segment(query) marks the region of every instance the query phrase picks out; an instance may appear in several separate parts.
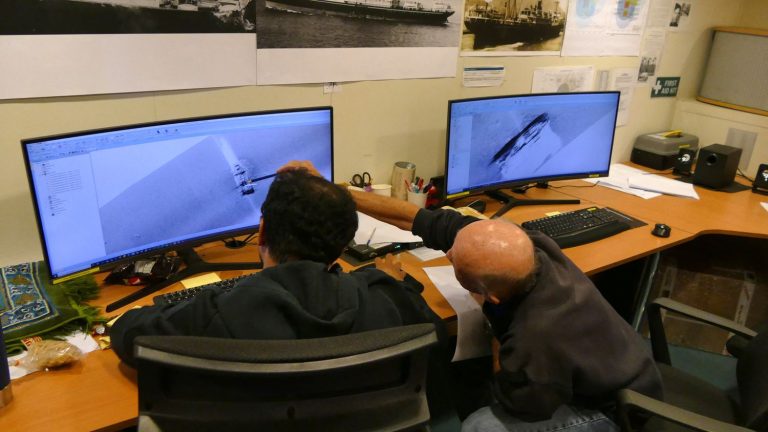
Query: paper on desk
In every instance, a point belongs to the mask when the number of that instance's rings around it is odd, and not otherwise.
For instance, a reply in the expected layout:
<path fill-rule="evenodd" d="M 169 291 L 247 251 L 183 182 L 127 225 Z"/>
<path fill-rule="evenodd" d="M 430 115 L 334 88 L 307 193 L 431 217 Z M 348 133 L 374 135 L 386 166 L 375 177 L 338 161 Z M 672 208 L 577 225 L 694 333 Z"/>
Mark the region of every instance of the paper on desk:
<path fill-rule="evenodd" d="M 651 174 L 647 175 L 640 175 L 629 177 L 629 186 L 633 188 L 677 196 L 700 199 L 692 184 Z"/>
<path fill-rule="evenodd" d="M 370 244 L 391 243 L 404 243 L 421 242 L 422 238 L 407 231 L 385 222 L 381 221 L 357 211 L 358 217 L 358 227 L 353 240 L 358 244 L 366 244 L 370 238 Z"/>
<path fill-rule="evenodd" d="M 768 210 L 768 202 L 765 202 L 761 203 L 761 205 L 767 212 Z"/>
<path fill-rule="evenodd" d="M 452 361 L 458 361 L 478 357 L 490 355 L 490 337 L 485 330 L 485 318 L 480 307 L 467 290 L 463 288 L 455 277 L 453 266 L 440 266 L 438 267 L 427 267 L 423 268 L 426 274 L 448 302 L 457 314 L 458 324 L 458 329 L 456 349 Z"/>
<path fill-rule="evenodd" d="M 413 249 L 409 251 L 410 253 L 422 261 L 426 261 L 442 257 L 446 255 L 443 251 L 429 248 L 425 247 L 418 247 L 420 248 Z"/>
<path fill-rule="evenodd" d="M 609 176 L 604 178 L 586 179 L 586 181 L 626 193 L 631 194 L 646 199 L 653 198 L 662 195 L 659 193 L 629 187 L 629 178 L 633 176 L 646 174 L 641 170 L 621 164 L 612 164 L 610 167 Z"/>

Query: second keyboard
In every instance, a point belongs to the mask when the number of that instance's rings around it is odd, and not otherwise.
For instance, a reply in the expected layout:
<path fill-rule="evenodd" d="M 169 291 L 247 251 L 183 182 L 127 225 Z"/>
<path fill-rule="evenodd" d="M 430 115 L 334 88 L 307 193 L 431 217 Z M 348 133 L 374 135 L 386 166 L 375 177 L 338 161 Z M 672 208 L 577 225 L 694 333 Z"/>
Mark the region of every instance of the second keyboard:
<path fill-rule="evenodd" d="M 561 248 L 571 247 L 599 240 L 617 234 L 630 228 L 627 217 L 619 213 L 607 208 L 589 207 L 529 221 L 522 223 L 523 228 L 540 231 L 552 238 Z"/>
<path fill-rule="evenodd" d="M 241 280 L 250 275 L 243 275 L 226 279 L 195 287 L 188 288 L 155 296 L 153 299 L 154 304 L 159 305 L 179 303 L 193 298 L 206 289 L 221 289 L 225 291 L 229 291 Z"/>

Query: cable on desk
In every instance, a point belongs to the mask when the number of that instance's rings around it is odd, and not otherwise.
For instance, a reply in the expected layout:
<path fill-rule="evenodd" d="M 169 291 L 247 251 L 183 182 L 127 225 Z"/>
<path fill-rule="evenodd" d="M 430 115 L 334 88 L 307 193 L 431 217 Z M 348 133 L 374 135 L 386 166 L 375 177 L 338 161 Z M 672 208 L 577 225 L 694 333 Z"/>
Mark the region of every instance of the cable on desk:
<path fill-rule="evenodd" d="M 247 245 L 252 238 L 258 234 L 257 232 L 249 234 L 245 239 L 241 240 L 235 239 L 237 238 L 232 238 L 228 240 L 222 240 L 226 247 L 232 249 L 236 249 L 241 248 Z"/>

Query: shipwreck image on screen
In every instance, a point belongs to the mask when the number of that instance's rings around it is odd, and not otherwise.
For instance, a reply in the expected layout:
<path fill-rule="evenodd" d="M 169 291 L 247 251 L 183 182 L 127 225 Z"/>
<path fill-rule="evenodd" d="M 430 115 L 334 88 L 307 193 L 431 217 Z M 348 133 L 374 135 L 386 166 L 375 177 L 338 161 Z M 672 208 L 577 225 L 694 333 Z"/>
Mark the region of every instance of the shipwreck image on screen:
<path fill-rule="evenodd" d="M 612 94 L 565 94 L 461 101 L 453 103 L 451 108 L 448 153 L 448 181 L 447 190 L 449 194 L 499 184 L 551 177 L 557 177 L 606 170 L 610 162 L 616 116 L 616 96 Z"/>
<path fill-rule="evenodd" d="M 55 273 L 63 273 L 160 247 L 166 247 L 259 226 L 261 207 L 278 168 L 292 160 L 310 160 L 327 179 L 332 176 L 332 128 L 330 110 L 313 111 L 181 123 L 107 132 L 44 142 L 30 151 L 30 163 L 35 185 L 35 193 L 49 259 Z"/>

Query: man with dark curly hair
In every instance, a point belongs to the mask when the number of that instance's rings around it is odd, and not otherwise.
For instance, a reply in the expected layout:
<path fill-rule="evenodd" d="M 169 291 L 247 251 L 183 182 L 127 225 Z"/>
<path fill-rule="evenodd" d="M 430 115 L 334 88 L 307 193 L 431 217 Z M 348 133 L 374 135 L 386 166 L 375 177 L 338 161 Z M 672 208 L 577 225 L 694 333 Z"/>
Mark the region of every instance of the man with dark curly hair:
<path fill-rule="evenodd" d="M 259 241 L 264 270 L 245 279 L 228 292 L 213 289 L 204 291 L 191 300 L 173 305 L 156 305 L 128 311 L 116 321 L 111 331 L 113 349 L 121 359 L 134 365 L 133 348 L 134 338 L 141 335 L 191 335 L 247 339 L 296 339 L 325 337 L 424 322 L 441 323 L 421 297 L 422 285 L 402 272 L 399 263 L 391 259 L 377 261 L 376 266 L 345 274 L 334 263 L 353 237 L 358 225 L 355 203 L 348 191 L 303 168 L 280 169 L 262 206 Z"/>

